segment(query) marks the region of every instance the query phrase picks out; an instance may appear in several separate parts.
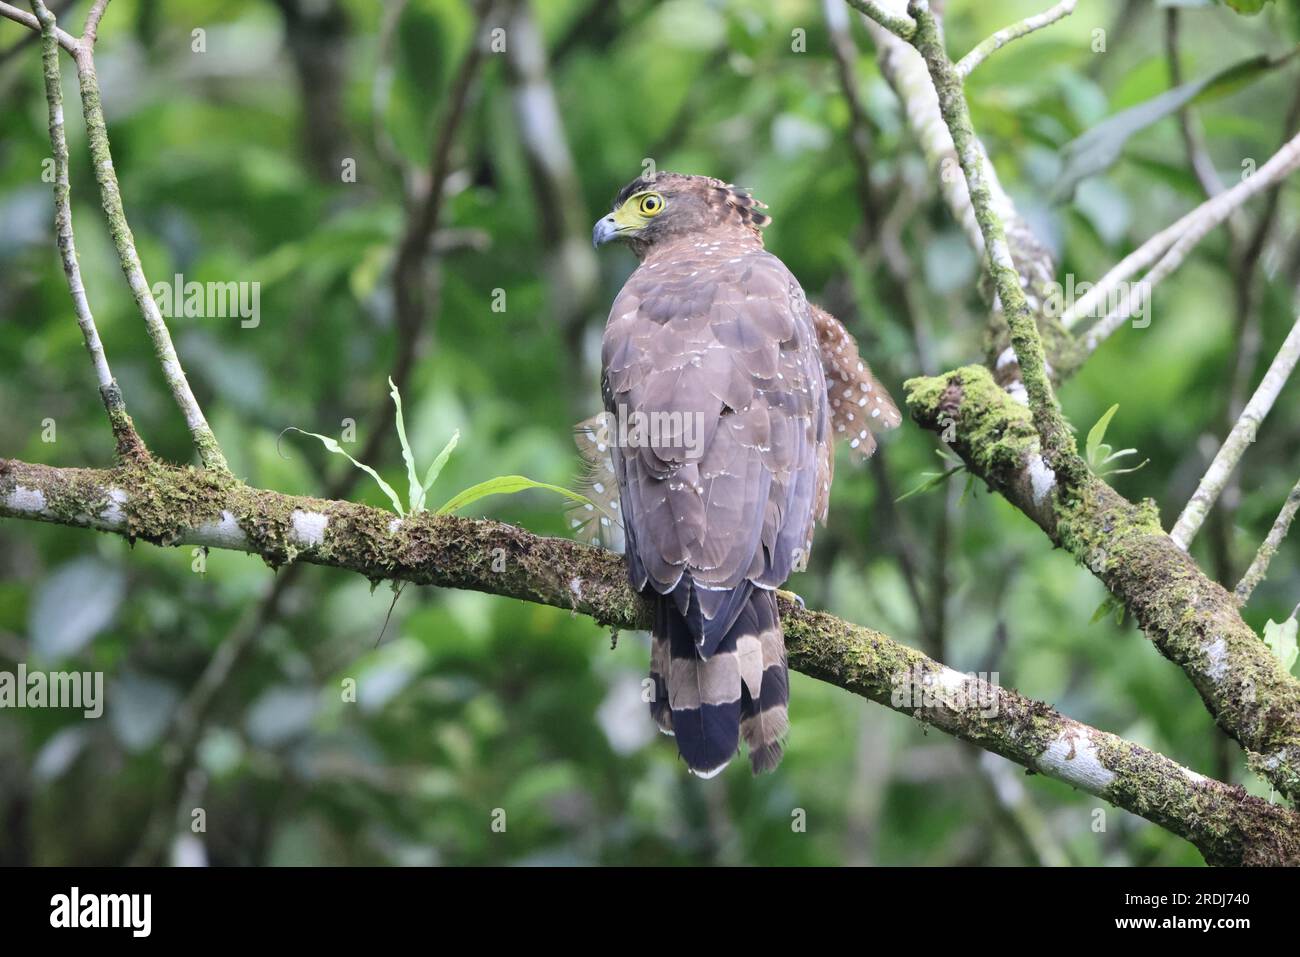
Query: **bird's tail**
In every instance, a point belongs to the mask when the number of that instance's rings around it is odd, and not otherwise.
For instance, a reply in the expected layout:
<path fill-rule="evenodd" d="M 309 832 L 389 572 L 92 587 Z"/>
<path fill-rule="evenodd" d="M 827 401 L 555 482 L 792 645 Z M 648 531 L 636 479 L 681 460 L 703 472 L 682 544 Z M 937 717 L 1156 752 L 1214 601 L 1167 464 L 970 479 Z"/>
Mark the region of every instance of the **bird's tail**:
<path fill-rule="evenodd" d="M 747 746 L 754 774 L 775 769 L 782 759 L 784 738 L 789 728 L 788 708 L 789 690 L 787 659 L 774 591 L 755 589 L 749 604 L 737 621 L 738 627 L 751 611 L 754 619 L 746 626 L 747 639 L 743 638 L 738 642 L 743 683 L 741 732 Z"/>
<path fill-rule="evenodd" d="M 737 752 L 740 738 L 744 736 L 754 773 L 775 769 L 782 756 L 782 739 L 788 729 L 788 680 L 785 651 L 773 592 L 755 588 L 714 652 L 706 659 L 700 657 L 692 630 L 670 596 L 657 598 L 652 640 L 650 676 L 652 683 L 651 715 L 664 733 L 675 735 L 679 751 L 692 773 L 709 778 L 720 772 Z"/>

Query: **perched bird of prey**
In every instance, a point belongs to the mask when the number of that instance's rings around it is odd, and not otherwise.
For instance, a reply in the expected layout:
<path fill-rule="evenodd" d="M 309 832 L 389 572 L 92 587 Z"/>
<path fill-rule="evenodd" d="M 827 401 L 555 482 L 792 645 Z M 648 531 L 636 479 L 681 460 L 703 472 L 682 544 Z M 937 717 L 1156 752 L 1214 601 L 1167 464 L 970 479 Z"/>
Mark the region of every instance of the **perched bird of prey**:
<path fill-rule="evenodd" d="M 833 469 L 832 440 L 837 433 L 864 457 L 875 448 L 874 429 L 897 426 L 900 413 L 858 355 L 857 345 L 833 316 L 809 304 L 801 286 L 782 261 L 764 249 L 761 231 L 771 220 L 745 191 L 713 178 L 662 172 L 636 179 L 619 191 L 610 214 L 595 223 L 593 243 L 622 240 L 641 260 L 612 305 L 602 344 L 604 419 L 580 424 L 579 446 L 597 466 L 606 451 L 611 455 L 615 487 L 592 481 L 622 528 L 631 584 L 653 599 L 650 712 L 662 731 L 673 735 L 690 771 L 709 778 L 727 765 L 744 737 L 755 774 L 778 765 L 788 724 L 788 669 L 775 592 L 809 558 L 815 521 L 825 521 Z"/>

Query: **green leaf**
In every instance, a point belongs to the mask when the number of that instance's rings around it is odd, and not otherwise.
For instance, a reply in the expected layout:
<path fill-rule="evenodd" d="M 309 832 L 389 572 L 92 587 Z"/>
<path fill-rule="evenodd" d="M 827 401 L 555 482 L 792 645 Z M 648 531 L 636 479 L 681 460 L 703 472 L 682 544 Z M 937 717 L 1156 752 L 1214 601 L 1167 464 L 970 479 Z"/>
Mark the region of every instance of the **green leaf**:
<path fill-rule="evenodd" d="M 1091 428 L 1086 439 L 1086 456 L 1088 461 L 1094 468 L 1101 464 L 1111 452 L 1108 447 L 1104 455 L 1098 457 L 1098 453 L 1102 445 L 1109 423 L 1119 408 L 1119 404 L 1114 404 L 1107 411 Z"/>
<path fill-rule="evenodd" d="M 423 493 L 427 493 L 439 476 L 453 451 L 457 446 L 460 434 L 459 430 L 456 430 L 448 442 L 432 463 L 426 473 L 421 487 Z"/>
<path fill-rule="evenodd" d="M 1101 477 L 1105 477 L 1128 474 L 1139 470 L 1149 463 L 1150 459 L 1146 459 L 1138 465 L 1133 467 L 1118 469 L 1108 469 L 1103 472 Z M 1136 450 L 1126 450 L 1126 452 L 1116 454 L 1126 454 Z"/>
<path fill-rule="evenodd" d="M 959 501 L 964 503 L 968 495 L 970 495 L 975 486 L 975 478 L 974 473 L 968 472 Z"/>
<path fill-rule="evenodd" d="M 921 474 L 929 477 L 916 487 L 900 496 L 894 502 L 900 502 L 914 496 L 928 491 L 942 484 L 951 476 L 964 469 L 964 465 L 959 465 L 940 473 L 926 472 Z"/>
<path fill-rule="evenodd" d="M 437 511 L 438 515 L 450 514 L 484 497 L 501 494 L 513 494 L 530 489 L 543 489 L 554 492 L 581 504 L 595 506 L 588 498 L 563 487 L 535 481 L 519 475 L 510 475 L 497 477 L 477 484 L 460 492 L 441 506 Z"/>
<path fill-rule="evenodd" d="M 1108 596 L 1096 609 L 1090 619 L 1090 624 L 1095 624 L 1107 617 L 1117 604 L 1116 599 L 1112 596 Z"/>
<path fill-rule="evenodd" d="M 417 474 L 413 454 L 405 431 L 400 392 L 390 376 L 388 382 L 395 407 L 395 423 L 408 476 L 408 507 L 411 513 L 415 514 L 424 510 L 424 493 Z"/>
<path fill-rule="evenodd" d="M 1282 664 L 1284 669 L 1290 672 L 1300 654 L 1300 647 L 1297 642 L 1298 621 L 1294 616 L 1280 624 L 1270 619 L 1265 625 L 1263 638 L 1265 643 Z"/>
<path fill-rule="evenodd" d="M 346 457 L 354 466 L 370 475 L 374 479 L 389 498 L 395 510 L 399 516 L 405 516 L 400 499 L 394 489 L 371 467 L 358 461 L 341 448 L 337 441 L 327 436 L 310 432 L 294 427 L 289 427 L 284 431 L 294 431 L 318 439 L 328 451 Z"/>
<path fill-rule="evenodd" d="M 1193 101 L 1230 92 L 1283 65 L 1298 51 L 1294 49 L 1280 56 L 1259 55 L 1239 62 L 1209 76 L 1180 85 L 1108 118 L 1065 145 L 1061 150 L 1062 171 L 1053 190 L 1053 198 L 1057 203 L 1071 199 L 1079 182 L 1108 168 L 1119 158 L 1127 141 L 1138 132 L 1171 115 Z"/>
<path fill-rule="evenodd" d="M 1238 13 L 1245 15 L 1255 15 L 1262 11 L 1266 5 L 1271 0 L 1225 0 L 1226 5 Z"/>

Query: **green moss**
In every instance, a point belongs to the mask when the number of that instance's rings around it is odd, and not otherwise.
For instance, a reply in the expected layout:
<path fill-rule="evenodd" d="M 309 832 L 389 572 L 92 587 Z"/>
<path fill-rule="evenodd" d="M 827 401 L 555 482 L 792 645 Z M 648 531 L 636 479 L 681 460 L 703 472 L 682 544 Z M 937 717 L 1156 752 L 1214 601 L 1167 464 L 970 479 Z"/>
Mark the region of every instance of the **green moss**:
<path fill-rule="evenodd" d="M 946 53 L 936 18 L 925 4 L 910 4 L 909 11 L 918 24 L 912 43 L 925 61 L 937 93 L 941 115 L 953 139 L 955 150 L 967 182 L 972 207 L 985 242 L 988 272 L 996 287 L 1010 337 L 1020 362 L 1021 379 L 1027 392 L 1034 421 L 1043 443 L 1045 458 L 1063 482 L 1073 481 L 1081 474 L 1073 437 L 1060 412 L 1047 374 L 1044 348 L 1012 258 L 1005 227 L 994 207 L 988 182 L 983 151 L 975 137 L 960 78 Z"/>
<path fill-rule="evenodd" d="M 904 385 L 907 405 L 919 423 L 937 432 L 967 459 L 975 473 L 996 484 L 1023 468 L 1028 458 L 1040 449 L 1040 440 L 1028 410 L 1008 396 L 985 367 L 973 365 L 964 367 L 942 376 L 908 380 Z"/>
<path fill-rule="evenodd" d="M 1039 522 L 1054 540 L 1097 576 L 1126 607 L 1163 655 L 1184 668 L 1221 726 L 1259 757 L 1254 765 L 1283 794 L 1300 798 L 1300 684 L 1285 672 L 1240 617 L 1234 597 L 1210 579 L 1166 536 L 1154 501 L 1129 502 L 1089 471 L 1076 454 L 1079 477 L 1063 481 L 1060 473 L 1047 515 L 1029 503 L 1022 470 L 1028 457 L 1039 449 L 1037 432 L 1027 410 L 1008 396 L 984 367 L 966 367 L 939 377 L 914 379 L 906 383 L 908 405 L 915 420 L 949 440 L 973 472 L 1004 493 Z"/>
<path fill-rule="evenodd" d="M 1118 495 L 1100 479 L 1091 477 L 1082 484 L 1070 490 L 1070 494 L 1059 498 L 1056 503 L 1058 543 L 1102 578 L 1117 563 L 1129 563 L 1136 558 L 1135 551 L 1145 547 L 1151 536 L 1164 537 L 1157 506 L 1149 499 L 1133 504 Z"/>
<path fill-rule="evenodd" d="M 1068 379 L 1079 367 L 1088 354 L 1081 344 L 1061 323 L 1059 317 L 1043 309 L 1033 311 L 1045 358 L 1050 365 L 1053 380 L 1058 383 Z M 985 347 L 989 368 L 995 367 L 998 358 L 1011 343 L 1010 328 L 1003 313 L 998 311 L 991 314 L 985 337 Z M 1039 298 L 1045 301 L 1047 295 L 1041 294 Z"/>

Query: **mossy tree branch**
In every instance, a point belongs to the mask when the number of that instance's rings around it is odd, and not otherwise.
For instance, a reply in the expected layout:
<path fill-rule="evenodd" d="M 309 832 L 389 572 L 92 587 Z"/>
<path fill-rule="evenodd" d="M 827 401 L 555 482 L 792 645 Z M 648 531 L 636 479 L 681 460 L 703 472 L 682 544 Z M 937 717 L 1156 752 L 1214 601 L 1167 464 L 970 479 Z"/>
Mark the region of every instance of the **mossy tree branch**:
<path fill-rule="evenodd" d="M 171 339 L 170 333 L 150 290 L 125 212 L 110 148 L 93 53 L 94 33 L 88 33 L 78 45 L 74 58 L 80 83 L 80 92 L 89 148 L 108 226 L 123 271 L 154 347 L 154 351 L 174 399 L 184 418 L 201 460 L 205 466 L 222 471 L 229 470 L 224 455 L 190 386 Z M 103 7 L 98 3 L 92 11 L 96 26 Z"/>
<path fill-rule="evenodd" d="M 121 267 L 146 325 L 157 358 L 174 399 L 182 413 L 204 466 L 228 473 L 226 459 L 190 386 L 162 316 L 148 284 L 125 213 L 110 150 L 94 56 L 100 22 L 111 0 L 96 0 L 89 11 L 82 37 L 76 39 L 57 27 L 41 0 L 32 0 L 32 15 L 0 1 L 0 15 L 35 30 L 52 36 L 58 45 L 71 53 L 77 70 L 88 143 L 108 225 Z M 62 133 L 62 109 L 58 110 L 59 130 L 55 130 L 54 104 L 51 99 L 51 134 Z M 49 57 L 44 59 L 47 82 L 47 100 L 52 96 L 48 84 Z M 105 395 L 105 402 L 120 402 L 120 396 Z M 114 422 L 115 432 L 122 429 L 120 418 Z M 78 290 L 75 284 L 72 290 L 75 302 Z M 71 236 L 70 214 L 66 225 Z M 57 157 L 58 141 L 52 141 Z M 61 195 L 56 183 L 56 202 Z"/>
<path fill-rule="evenodd" d="M 171 467 L 157 462 L 124 465 L 112 470 L 64 469 L 0 459 L 0 516 L 91 528 L 163 545 L 200 545 L 254 552 L 273 566 L 300 561 L 350 570 L 373 580 L 392 579 L 479 591 L 568 609 L 617 628 L 647 628 L 652 613 L 648 604 L 628 586 L 623 561 L 619 555 L 568 540 L 539 537 L 507 524 L 425 514 L 404 518 L 370 507 L 251 488 L 216 470 Z M 1050 706 L 972 676 L 964 676 L 879 632 L 782 601 L 781 613 L 792 668 L 912 716 L 933 727 L 1131 811 L 1191 841 L 1212 864 L 1300 864 L 1300 814 L 1246 795 L 1241 789 L 1202 777 L 1168 758 L 1059 714 Z"/>
<path fill-rule="evenodd" d="M 994 309 L 990 341 L 1001 339 L 1000 327 L 1009 327 L 1013 348 L 990 356 L 997 384 L 982 370 L 966 369 L 938 378 L 909 382 L 914 417 L 952 439 L 958 407 L 951 401 L 973 387 L 984 398 L 974 406 L 999 409 L 999 414 L 965 421 L 974 430 L 957 437 L 968 465 L 1038 522 L 1058 544 L 1066 544 L 1136 612 L 1140 624 L 1164 654 L 1183 666 L 1222 726 L 1246 747 L 1252 765 L 1294 800 L 1300 787 L 1300 700 L 1296 699 L 1300 685 L 1282 670 L 1225 599 L 1228 595 L 1186 558 L 1164 554 L 1176 545 L 1162 531 L 1152 505 L 1134 506 L 1090 474 L 1069 439 L 1053 453 L 1049 440 L 1069 435 L 1059 410 L 1024 393 L 1032 382 L 1041 399 L 1050 396 L 1051 382 L 1071 375 L 1087 354 L 1060 319 L 1049 314 L 1024 264 L 1012 260 L 1005 234 L 1018 218 L 998 188 L 992 169 L 970 125 L 960 79 L 944 52 L 938 22 L 922 0 L 913 0 L 908 9 L 919 25 L 910 42 L 924 60 L 937 97 L 937 107 L 926 104 L 931 94 L 912 68 L 911 84 L 906 83 L 908 45 L 873 28 L 882 58 L 882 70 L 901 97 L 929 158 L 944 151 L 924 144 L 940 143 L 958 156 L 970 187 L 953 212 L 962 223 L 971 214 L 978 223 L 1003 314 Z M 1179 573 L 1163 582 L 1141 558 L 1118 561 L 1112 540 L 1116 513 L 1139 521 L 1126 523 L 1142 540 L 1128 544 L 1151 546 L 1174 565 L 1160 568 Z M 1045 353 L 1053 362 L 1044 375 L 1030 368 L 1022 387 L 1014 373 L 1026 351 L 1032 362 Z M 1034 419 L 997 385 L 1034 404 Z M 1019 283 L 1035 300 L 1030 304 L 1016 287 L 1014 267 L 1019 263 Z M 1268 689 L 1261 700 L 1256 694 L 1259 677 Z M 1037 349 L 1029 334 L 1036 326 L 1040 336 Z M 1074 524 L 1059 524 L 1063 511 Z M 1214 596 L 1207 610 L 1205 595 Z"/>
<path fill-rule="evenodd" d="M 943 117 L 929 68 L 914 46 L 866 18 L 864 22 L 876 47 L 879 69 L 899 100 L 907 122 L 923 156 L 934 175 L 946 206 L 981 259 L 987 260 L 984 240 L 951 134 Z M 1084 358 L 1081 347 L 1061 323 L 1058 311 L 1049 308 L 1058 293 L 1055 262 L 1001 186 L 995 170 L 985 154 L 984 177 L 991 199 L 991 208 L 1002 222 L 1020 282 L 1042 338 L 1050 377 L 1058 384 L 1075 371 Z M 1005 388 L 1024 396 L 1024 388 L 1004 313 L 986 272 L 981 287 L 992 306 L 986 338 L 987 361 Z M 976 137 L 973 145 L 984 154 L 983 146 Z M 891 0 L 894 7 L 906 6 L 899 0 Z"/>
<path fill-rule="evenodd" d="M 1219 725 L 1246 749 L 1251 766 L 1291 800 L 1300 799 L 1300 682 L 1289 675 L 1251 628 L 1240 617 L 1236 597 L 1206 576 L 1163 530 L 1154 502 L 1130 503 L 1101 480 L 1090 475 L 1070 492 L 1061 489 L 1043 462 L 1040 439 L 1027 410 L 999 387 L 985 367 L 971 366 L 938 377 L 914 379 L 906 384 L 912 417 L 923 426 L 942 433 L 970 470 L 1033 519 L 1051 538 L 1092 571 L 1129 610 L 1162 654 L 1183 668 Z"/>
<path fill-rule="evenodd" d="M 1079 482 L 1087 471 L 1077 452 L 1071 430 L 1060 413 L 1049 376 L 1043 344 L 1023 290 L 1001 217 L 996 213 L 986 171 L 987 160 L 972 126 L 961 78 L 945 50 L 938 23 L 926 0 L 910 0 L 907 10 L 918 27 L 909 39 L 926 63 L 938 97 L 940 111 L 951 135 L 985 245 L 988 272 L 996 288 L 1036 426 L 1043 440 L 1043 455 L 1050 467 L 1067 483 Z"/>
<path fill-rule="evenodd" d="M 69 169 L 69 152 L 66 140 L 59 56 L 59 31 L 55 16 L 41 0 L 32 0 L 33 12 L 40 24 L 43 73 L 49 119 L 49 128 L 54 164 L 54 193 L 56 239 L 75 314 L 94 367 L 98 386 L 115 439 L 118 459 L 141 459 L 148 454 L 129 416 L 120 388 L 113 376 L 99 335 L 81 275 L 72 220 Z"/>
<path fill-rule="evenodd" d="M 916 31 L 916 24 L 904 16 L 900 16 L 892 13 L 875 0 L 847 0 L 848 4 L 894 35 L 904 40 L 909 40 Z"/>

